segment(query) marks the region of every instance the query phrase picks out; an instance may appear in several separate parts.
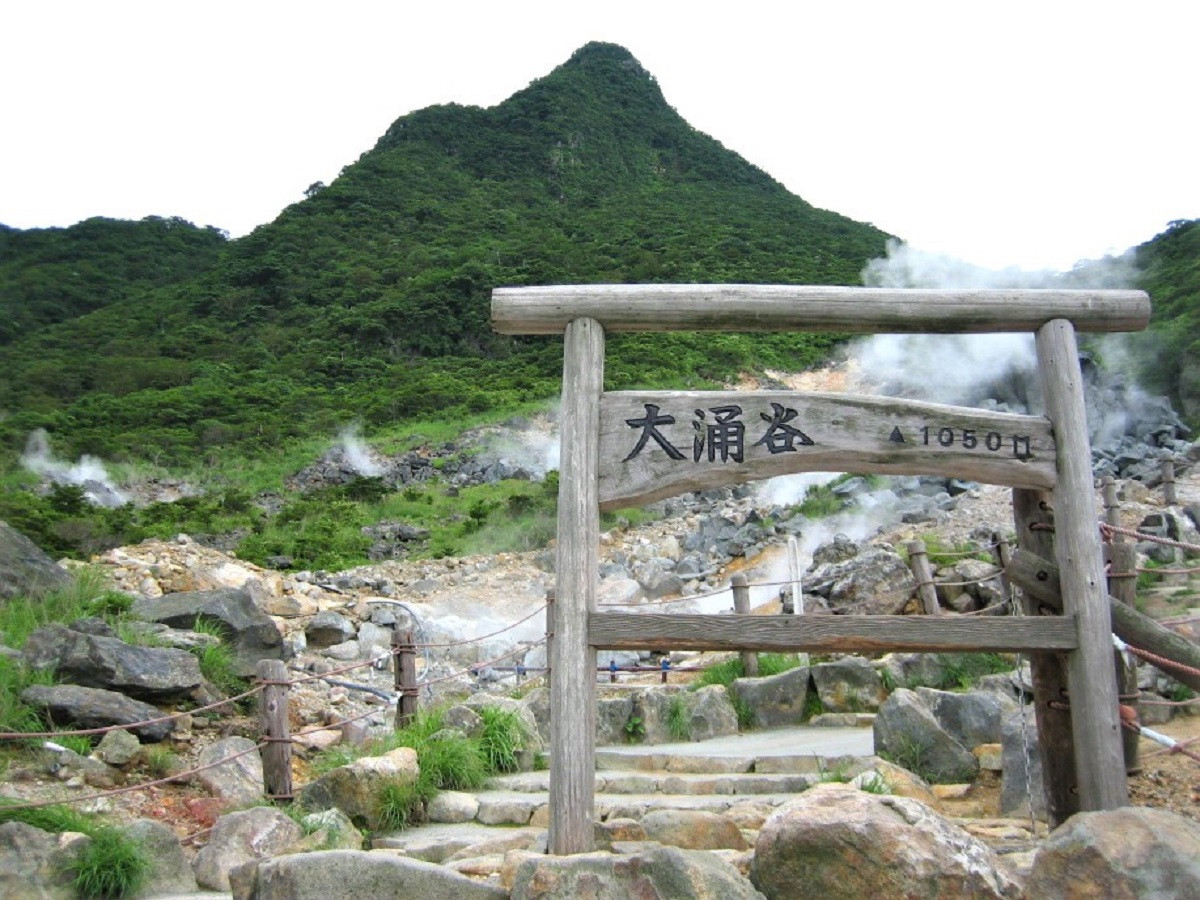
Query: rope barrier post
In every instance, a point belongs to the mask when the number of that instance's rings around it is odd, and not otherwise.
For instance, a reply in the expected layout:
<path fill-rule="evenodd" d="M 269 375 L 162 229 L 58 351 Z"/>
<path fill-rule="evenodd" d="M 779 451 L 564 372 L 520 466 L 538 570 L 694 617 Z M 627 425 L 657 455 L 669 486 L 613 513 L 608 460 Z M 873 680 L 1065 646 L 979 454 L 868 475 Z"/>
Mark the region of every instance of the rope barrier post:
<path fill-rule="evenodd" d="M 1137 551 L 1135 544 L 1115 539 L 1110 547 L 1111 563 L 1109 582 L 1109 594 L 1118 601 L 1130 607 L 1135 607 Z M 1114 658 L 1120 703 L 1131 708 L 1136 716 L 1139 694 L 1136 665 L 1132 658 L 1128 659 L 1119 652 L 1114 652 Z M 1125 728 L 1122 733 L 1124 756 L 1127 774 L 1131 774 L 1140 770 L 1139 747 L 1139 733 Z"/>
<path fill-rule="evenodd" d="M 260 702 L 259 714 L 260 724 L 266 743 L 261 752 L 265 793 L 273 799 L 291 800 L 293 794 L 292 771 L 291 767 L 292 747 L 288 714 L 289 679 L 285 663 L 280 660 L 259 660 L 256 669 L 256 677 L 264 686 Z"/>
<path fill-rule="evenodd" d="M 1102 480 L 1102 493 L 1105 521 L 1109 526 L 1120 526 L 1120 510 L 1116 483 L 1112 476 L 1105 476 Z M 1122 540 L 1118 536 L 1117 540 Z"/>
<path fill-rule="evenodd" d="M 546 623 L 545 628 L 546 637 L 545 642 L 546 662 L 545 677 L 547 690 L 550 689 L 552 676 L 551 663 L 553 656 L 554 637 L 555 627 L 554 623 L 555 611 L 555 592 L 552 588 L 546 592 L 545 599 L 546 603 L 545 610 Z"/>
<path fill-rule="evenodd" d="M 1163 459 L 1160 464 L 1160 471 L 1165 503 L 1169 506 L 1175 505 L 1177 501 L 1174 464 L 1173 460 L 1169 459 Z"/>
<path fill-rule="evenodd" d="M 735 574 L 731 580 L 731 587 L 736 615 L 748 615 L 750 611 L 749 585 L 746 577 L 741 574 Z M 758 677 L 758 664 L 756 652 L 748 651 L 742 651 L 740 655 L 743 666 L 743 673 L 745 677 Z"/>
<path fill-rule="evenodd" d="M 617 672 L 618 670 L 615 658 L 610 659 L 609 667 L 609 677 L 610 683 L 616 683 L 617 679 Z"/>
<path fill-rule="evenodd" d="M 663 657 L 660 664 L 661 672 L 661 683 L 665 685 L 668 681 L 668 677 L 670 669 L 670 661 L 669 657 Z"/>
<path fill-rule="evenodd" d="M 907 542 L 906 546 L 909 556 L 909 564 L 917 584 L 918 595 L 922 603 L 924 613 L 928 615 L 935 615 L 939 614 L 939 608 L 932 570 L 928 557 L 925 543 L 919 540 Z"/>
<path fill-rule="evenodd" d="M 398 631 L 394 632 L 392 642 L 394 657 L 395 688 L 398 696 L 395 724 L 397 729 L 407 726 L 415 715 L 417 709 L 418 693 L 416 682 L 416 656 L 412 630 L 402 633 Z"/>
<path fill-rule="evenodd" d="M 1012 560 L 1012 547 L 1008 540 L 997 531 L 992 536 L 992 546 L 993 556 L 1000 570 L 999 576 L 1005 600 L 1010 601 L 1012 597 L 1012 586 L 1007 574 L 1007 570 Z"/>

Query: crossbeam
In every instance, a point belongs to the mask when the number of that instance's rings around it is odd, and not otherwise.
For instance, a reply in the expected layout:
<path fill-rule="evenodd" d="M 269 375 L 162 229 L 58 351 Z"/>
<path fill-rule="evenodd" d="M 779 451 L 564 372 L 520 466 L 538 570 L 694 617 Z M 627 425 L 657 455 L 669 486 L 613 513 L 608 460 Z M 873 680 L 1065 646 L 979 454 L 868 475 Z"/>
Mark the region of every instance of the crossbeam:
<path fill-rule="evenodd" d="M 588 616 L 588 643 L 599 649 L 640 650 L 746 650 L 776 652 L 927 652 L 968 651 L 992 652 L 1069 651 L 1078 647 L 1075 619 L 1067 616 L 983 618 L 898 616 L 746 616 L 675 614 L 593 613 Z"/>
<path fill-rule="evenodd" d="M 586 316 L 599 322 L 606 332 L 719 331 L 777 331 L 879 333 L 967 333 L 1032 332 L 1053 319 L 1069 319 L 1083 333 L 1144 330 L 1151 316 L 1148 294 L 1134 290 L 1036 290 L 992 289 L 950 290 L 778 285 L 715 284 L 665 285 L 610 284 L 496 288 L 492 295 L 492 328 L 502 334 L 561 334 L 570 320 Z"/>

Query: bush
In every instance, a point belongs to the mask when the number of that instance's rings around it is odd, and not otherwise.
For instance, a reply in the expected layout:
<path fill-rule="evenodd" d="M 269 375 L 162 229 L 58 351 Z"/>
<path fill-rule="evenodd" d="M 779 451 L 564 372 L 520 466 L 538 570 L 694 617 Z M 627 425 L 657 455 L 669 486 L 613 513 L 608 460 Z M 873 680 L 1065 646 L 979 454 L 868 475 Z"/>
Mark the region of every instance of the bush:
<path fill-rule="evenodd" d="M 518 755 L 527 739 L 526 731 L 520 719 L 514 711 L 500 708 L 484 706 L 478 710 L 483 722 L 483 730 L 479 738 L 480 747 L 487 762 L 489 770 L 496 773 L 512 772 L 518 768 Z"/>

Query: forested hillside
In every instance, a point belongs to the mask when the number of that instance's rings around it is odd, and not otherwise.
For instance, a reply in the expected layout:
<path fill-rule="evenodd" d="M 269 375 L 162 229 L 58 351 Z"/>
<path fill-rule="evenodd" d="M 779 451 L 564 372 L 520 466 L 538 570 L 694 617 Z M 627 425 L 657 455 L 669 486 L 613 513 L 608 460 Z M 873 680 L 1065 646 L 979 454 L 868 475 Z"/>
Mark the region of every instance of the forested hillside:
<path fill-rule="evenodd" d="M 598 282 L 725 282 L 856 283 L 865 261 L 883 252 L 885 233 L 811 206 L 743 159 L 689 126 L 665 101 L 653 77 L 622 47 L 590 43 L 555 71 L 494 108 L 438 106 L 405 116 L 330 185 L 310 185 L 303 200 L 245 238 L 228 242 L 203 273 L 156 289 L 91 291 L 51 312 L 32 311 L 37 327 L 13 324 L 19 336 L 1 349 L 0 442 L 12 454 L 34 427 L 48 428 L 62 454 L 95 453 L 111 459 L 150 458 L 166 464 L 191 463 L 231 449 L 246 453 L 356 419 L 370 428 L 412 417 L 500 409 L 555 395 L 561 362 L 556 341 L 501 338 L 488 325 L 489 292 L 496 285 Z M 832 337 L 652 335 L 614 339 L 608 369 L 609 384 L 695 385 L 764 367 L 799 368 L 822 357 Z M 63 245 L 73 231 L 9 234 L 9 238 Z M 189 276 L 196 260 L 188 257 L 172 270 Z"/>

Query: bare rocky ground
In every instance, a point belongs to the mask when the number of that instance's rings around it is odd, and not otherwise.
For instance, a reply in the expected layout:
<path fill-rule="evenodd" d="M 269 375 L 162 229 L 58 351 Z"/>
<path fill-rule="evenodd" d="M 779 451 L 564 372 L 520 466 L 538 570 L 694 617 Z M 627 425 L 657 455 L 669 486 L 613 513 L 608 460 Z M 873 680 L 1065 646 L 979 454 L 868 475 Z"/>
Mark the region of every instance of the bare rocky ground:
<path fill-rule="evenodd" d="M 171 542 L 156 541 L 111 551 L 98 558 L 118 588 L 146 595 L 244 585 L 289 635 L 318 610 L 337 610 L 369 619 L 372 599 L 402 600 L 433 633 L 441 625 L 457 634 L 486 635 L 532 613 L 519 635 L 533 641 L 544 631 L 539 607 L 553 579 L 544 554 L 528 553 L 417 562 L 387 562 L 341 573 L 292 574 L 263 569 L 182 538 Z M 986 486 L 970 490 L 936 520 L 915 525 L 888 525 L 871 531 L 870 539 L 895 543 L 935 533 L 946 545 L 977 539 L 982 530 L 1012 531 L 1008 490 Z M 210 826 L 218 807 L 198 785 L 167 785 L 95 801 L 84 806 L 123 818 L 146 817 L 162 820 L 183 837 Z M 1143 770 L 1129 780 L 1134 804 L 1165 808 L 1200 820 L 1200 763 L 1179 754 L 1155 754 L 1157 746 L 1143 740 Z M 622 553 L 631 558 L 695 529 L 697 515 L 684 514 L 636 528 L 613 530 L 602 537 L 606 557 Z M 294 729 L 357 714 L 371 707 L 366 695 L 326 688 L 294 705 Z M 29 800 L 71 798 L 93 789 L 46 777 L 36 764 L 10 764 L 5 776 L 10 792 Z M 202 728 L 201 720 L 171 747 L 187 767 L 193 765 L 200 749 L 217 738 L 237 734 L 257 739 L 258 724 L 249 717 L 232 717 Z M 943 807 L 949 815 L 970 819 L 992 819 L 999 811 L 999 785 L 984 779 L 960 797 L 944 796 Z M 736 570 L 763 581 L 781 569 L 782 545 L 772 545 L 749 560 L 737 559 L 712 577 L 725 582 Z M 1123 524 L 1134 528 L 1146 514 L 1163 509 L 1159 495 L 1127 482 L 1122 507 Z M 1146 597 L 1146 611 L 1157 617 L 1187 615 L 1189 600 L 1177 596 L 1192 586 L 1181 582 L 1161 588 Z M 429 672 L 458 669 L 486 660 L 495 647 L 485 642 L 444 657 L 421 660 Z M 1181 714 L 1156 730 L 1200 745 L 1200 716 Z M 1200 477 L 1187 476 L 1179 484 L 1180 504 L 1200 503 Z M 355 677 L 380 687 L 390 688 L 390 674 L 369 670 Z M 307 780 L 306 762 L 302 757 L 295 767 L 298 783 Z M 376 720 L 390 721 L 390 710 L 379 704 Z M 148 773 L 135 773 L 135 780 L 148 780 Z"/>

